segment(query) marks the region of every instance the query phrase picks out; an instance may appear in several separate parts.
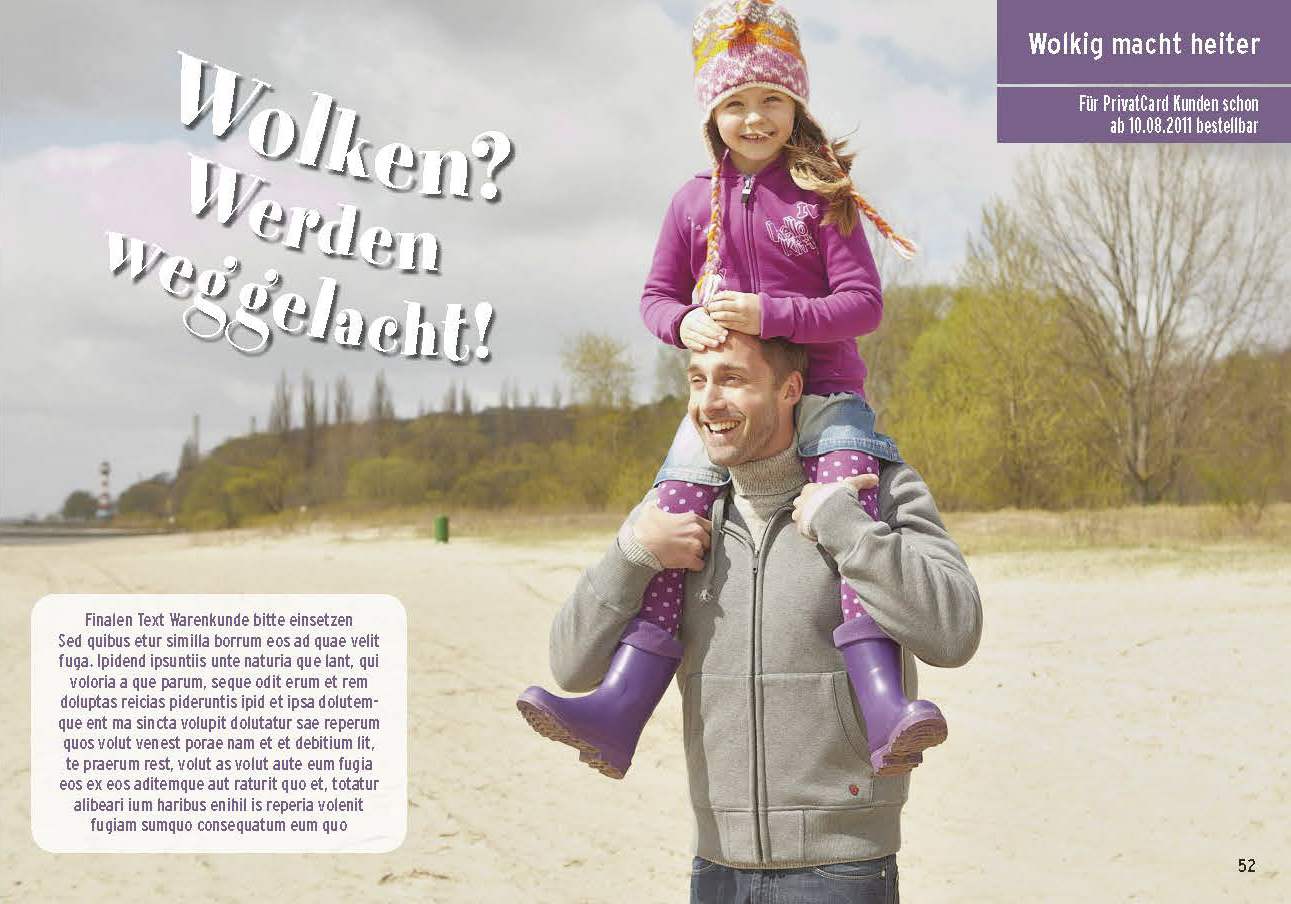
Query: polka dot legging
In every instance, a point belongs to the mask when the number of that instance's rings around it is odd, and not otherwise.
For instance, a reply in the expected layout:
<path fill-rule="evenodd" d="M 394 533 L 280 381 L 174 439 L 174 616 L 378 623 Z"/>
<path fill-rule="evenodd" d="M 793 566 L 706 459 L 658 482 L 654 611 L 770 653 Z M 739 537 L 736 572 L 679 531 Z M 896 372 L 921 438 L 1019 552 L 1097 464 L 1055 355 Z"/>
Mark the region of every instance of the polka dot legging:
<path fill-rule="evenodd" d="M 681 569 L 666 569 L 656 575 L 647 586 L 639 616 L 674 634 L 678 631 L 683 607 L 685 570 Z M 808 479 L 813 482 L 827 483 L 866 473 L 878 474 L 879 462 L 868 454 L 853 450 L 842 450 L 802 459 Z M 663 511 L 677 513 L 697 513 L 707 517 L 720 488 L 681 481 L 665 480 L 657 486 L 659 506 Z M 843 619 L 859 618 L 866 614 L 855 591 L 845 582 L 840 582 L 841 607 Z M 877 488 L 859 491 L 859 501 L 872 519 L 878 519 Z"/>

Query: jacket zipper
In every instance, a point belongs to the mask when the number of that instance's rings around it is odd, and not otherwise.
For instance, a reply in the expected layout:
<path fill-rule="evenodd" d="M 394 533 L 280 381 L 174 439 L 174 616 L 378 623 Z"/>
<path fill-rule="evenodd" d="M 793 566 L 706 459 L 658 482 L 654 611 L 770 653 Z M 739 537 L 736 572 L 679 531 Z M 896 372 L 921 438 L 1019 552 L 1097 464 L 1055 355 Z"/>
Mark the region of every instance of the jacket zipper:
<path fill-rule="evenodd" d="M 759 601 L 758 582 L 760 552 L 747 532 L 724 523 L 721 531 L 730 535 L 748 549 L 752 563 L 752 613 L 750 625 L 749 676 L 749 734 L 750 762 L 752 767 L 751 786 L 751 811 L 754 818 L 754 847 L 757 859 L 762 859 L 762 833 L 757 806 L 760 777 L 757 769 L 758 755 L 756 672 L 756 637 L 753 629 L 756 624 Z"/>
<path fill-rule="evenodd" d="M 761 787 L 765 778 L 765 767 L 759 754 L 760 728 L 757 703 L 758 654 L 760 634 L 756 629 L 760 624 L 760 614 L 762 606 L 762 589 L 758 576 L 764 571 L 763 562 L 767 547 L 766 538 L 780 517 L 791 509 L 791 505 L 785 505 L 773 512 L 764 525 L 759 545 L 754 546 L 751 535 L 728 524 L 723 524 L 722 530 L 729 533 L 749 549 L 752 554 L 753 608 L 750 629 L 749 671 L 750 711 L 750 753 L 753 770 L 751 793 L 751 811 L 754 817 L 755 836 L 754 841 L 755 856 L 760 861 L 763 857 L 763 852 L 770 839 L 764 839 L 763 826 L 763 815 L 759 804 Z"/>
<path fill-rule="evenodd" d="M 763 825 L 764 817 L 760 803 L 760 790 L 765 780 L 765 766 L 760 755 L 761 745 L 761 734 L 758 712 L 757 680 L 760 675 L 760 664 L 759 659 L 761 634 L 762 588 L 759 578 L 768 546 L 767 537 L 781 516 L 792 507 L 785 505 L 773 512 L 765 523 L 759 543 L 754 551 L 752 572 L 753 578 L 754 622 L 750 627 L 751 648 L 750 653 L 750 679 L 753 702 L 751 709 L 751 743 L 754 771 L 752 794 L 752 810 L 755 820 L 755 851 L 759 860 L 763 859 L 763 853 L 769 842 L 769 837 L 764 838 Z"/>
<path fill-rule="evenodd" d="M 754 248 L 753 237 L 753 212 L 751 204 L 752 193 L 754 188 L 755 174 L 751 173 L 744 176 L 744 184 L 741 196 L 742 203 L 745 209 L 745 226 L 746 248 L 750 269 L 751 286 L 750 291 L 756 293 L 760 291 L 760 280 Z"/>

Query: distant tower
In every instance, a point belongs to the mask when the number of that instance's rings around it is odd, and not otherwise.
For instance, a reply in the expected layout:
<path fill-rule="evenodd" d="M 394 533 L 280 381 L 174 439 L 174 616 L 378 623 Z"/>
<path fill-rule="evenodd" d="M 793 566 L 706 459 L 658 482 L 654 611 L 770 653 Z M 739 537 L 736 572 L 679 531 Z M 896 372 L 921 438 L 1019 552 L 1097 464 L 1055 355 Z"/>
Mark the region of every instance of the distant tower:
<path fill-rule="evenodd" d="M 101 491 L 98 502 L 97 518 L 109 518 L 113 513 L 112 502 L 109 490 L 110 462 L 105 461 L 100 464 L 101 482 Z"/>

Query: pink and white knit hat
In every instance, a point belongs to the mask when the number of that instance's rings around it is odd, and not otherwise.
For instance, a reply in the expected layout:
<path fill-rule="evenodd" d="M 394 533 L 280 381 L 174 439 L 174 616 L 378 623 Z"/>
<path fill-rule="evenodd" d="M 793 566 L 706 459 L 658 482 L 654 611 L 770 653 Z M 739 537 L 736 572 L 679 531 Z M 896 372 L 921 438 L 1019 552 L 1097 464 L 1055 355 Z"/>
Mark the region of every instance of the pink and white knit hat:
<path fill-rule="evenodd" d="M 806 64 L 802 54 L 796 22 L 784 8 L 768 0 L 717 0 L 703 10 L 695 21 L 692 38 L 696 93 L 707 118 L 722 99 L 730 93 L 748 86 L 765 86 L 782 90 L 805 107 L 809 91 Z"/>
<path fill-rule="evenodd" d="M 772 0 L 718 0 L 709 4 L 696 18 L 691 36 L 696 95 L 704 111 L 703 126 L 705 143 L 713 166 L 711 211 L 702 294 L 705 304 L 718 287 L 720 223 L 720 161 L 709 127 L 712 112 L 728 95 L 747 87 L 766 87 L 782 91 L 798 103 L 802 115 L 811 120 L 807 107 L 809 83 L 796 22 L 785 8 Z M 860 209 L 903 258 L 912 258 L 917 246 L 895 233 L 871 205 L 853 189 L 852 196 Z M 846 174 L 827 141 L 820 151 L 842 174 Z"/>

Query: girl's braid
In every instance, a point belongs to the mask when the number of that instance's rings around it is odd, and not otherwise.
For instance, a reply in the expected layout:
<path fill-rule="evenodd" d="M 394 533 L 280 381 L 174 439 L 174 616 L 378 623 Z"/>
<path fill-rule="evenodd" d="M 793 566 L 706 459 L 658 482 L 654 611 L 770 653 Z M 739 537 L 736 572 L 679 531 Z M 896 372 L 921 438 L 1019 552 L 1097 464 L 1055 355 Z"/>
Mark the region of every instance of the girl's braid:
<path fill-rule="evenodd" d="M 890 226 L 866 200 L 852 186 L 850 192 L 860 211 L 873 223 L 880 233 L 894 248 L 899 256 L 907 260 L 912 259 L 917 251 L 917 246 L 911 241 L 895 233 Z M 849 175 L 839 162 L 828 140 L 822 144 L 822 153 L 831 163 L 840 175 L 851 184 Z"/>
<path fill-rule="evenodd" d="M 715 161 L 711 175 L 710 221 L 707 233 L 707 243 L 705 263 L 701 278 L 702 282 L 701 299 L 705 304 L 716 288 L 716 274 L 720 264 L 719 250 L 720 232 L 720 191 L 721 185 L 720 176 L 722 161 Z"/>

